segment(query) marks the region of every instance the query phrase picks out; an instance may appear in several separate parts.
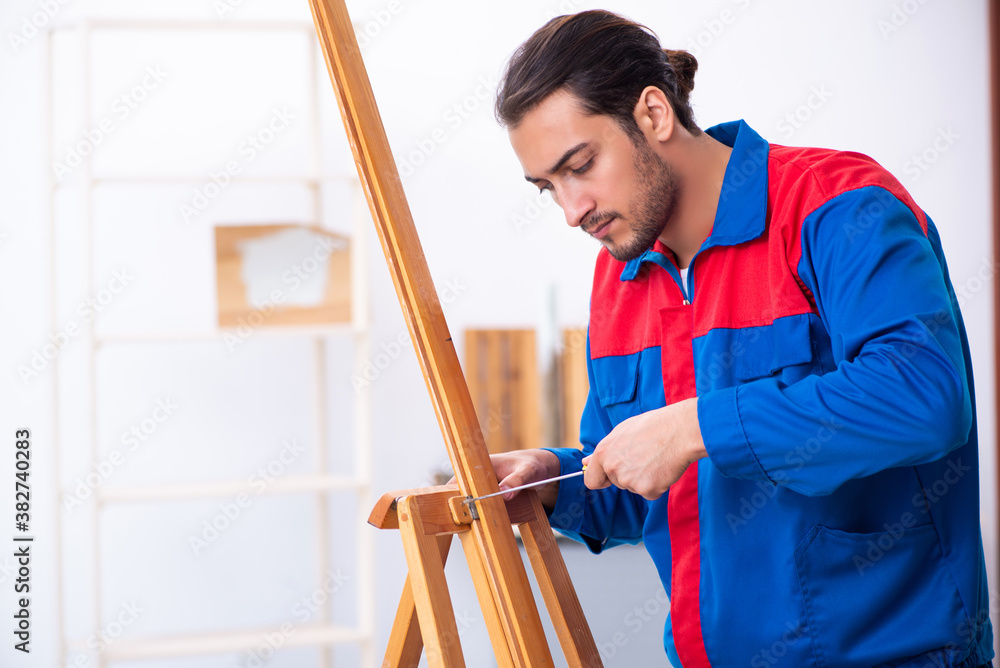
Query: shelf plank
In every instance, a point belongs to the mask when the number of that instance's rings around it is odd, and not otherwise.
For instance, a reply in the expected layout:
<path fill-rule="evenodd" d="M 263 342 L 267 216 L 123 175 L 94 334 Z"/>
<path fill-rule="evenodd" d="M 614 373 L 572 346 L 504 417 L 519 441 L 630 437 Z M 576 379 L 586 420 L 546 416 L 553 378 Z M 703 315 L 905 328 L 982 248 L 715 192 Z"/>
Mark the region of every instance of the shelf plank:
<path fill-rule="evenodd" d="M 283 625 L 235 632 L 181 635 L 168 635 L 137 637 L 122 637 L 108 644 L 103 657 L 105 662 L 112 663 L 116 661 L 162 659 L 198 655 L 252 651 L 266 645 L 268 637 L 280 637 L 284 640 L 283 648 L 333 645 L 366 642 L 371 640 L 372 634 L 357 628 L 328 625 L 315 625 L 301 626 L 288 622 Z M 82 642 L 74 642 L 71 646 L 85 647 Z"/>
<path fill-rule="evenodd" d="M 347 476 L 321 475 L 289 476 L 276 478 L 267 484 L 263 490 L 247 481 L 219 481 L 199 483 L 182 483 L 166 485 L 147 485 L 139 487 L 117 487 L 99 488 L 96 493 L 98 500 L 102 503 L 136 502 L 234 496 L 241 494 L 286 494 L 304 492 L 321 492 L 343 490 L 356 490 L 367 486 L 367 482 Z"/>
<path fill-rule="evenodd" d="M 257 337 L 266 338 L 288 338 L 326 336 L 341 334 L 355 330 L 350 323 L 333 323 L 335 324 L 317 325 L 274 326 L 264 325 L 250 328 L 250 333 L 239 327 L 196 330 L 181 330 L 173 331 L 101 334 L 95 335 L 95 343 L 101 345 L 177 343 L 224 340 L 228 335 L 243 341 Z"/>

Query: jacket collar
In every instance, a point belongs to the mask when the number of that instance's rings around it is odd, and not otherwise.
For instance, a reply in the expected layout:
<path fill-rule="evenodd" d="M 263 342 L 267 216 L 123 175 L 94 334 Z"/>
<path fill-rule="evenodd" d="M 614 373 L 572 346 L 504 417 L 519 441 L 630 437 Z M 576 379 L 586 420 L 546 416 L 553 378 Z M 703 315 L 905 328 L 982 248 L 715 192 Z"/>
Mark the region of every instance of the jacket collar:
<path fill-rule="evenodd" d="M 768 186 L 767 173 L 769 144 L 743 120 L 716 125 L 705 130 L 708 135 L 733 149 L 728 162 L 712 231 L 699 249 L 699 253 L 708 248 L 721 245 L 735 245 L 759 237 L 765 230 Z M 620 278 L 624 281 L 634 279 L 638 273 L 642 263 L 648 261 L 664 266 L 672 263 L 672 252 L 657 239 L 653 246 L 638 257 L 626 263 Z"/>

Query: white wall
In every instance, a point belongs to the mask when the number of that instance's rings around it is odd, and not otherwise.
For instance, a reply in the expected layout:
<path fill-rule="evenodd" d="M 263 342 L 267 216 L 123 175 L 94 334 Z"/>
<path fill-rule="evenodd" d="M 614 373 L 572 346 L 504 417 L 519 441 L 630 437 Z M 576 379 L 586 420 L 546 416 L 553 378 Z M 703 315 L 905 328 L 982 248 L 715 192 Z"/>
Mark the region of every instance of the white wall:
<path fill-rule="evenodd" d="M 975 361 L 982 451 L 983 528 L 992 585 L 997 586 L 995 379 L 993 375 L 990 227 L 986 5 L 984 1 L 851 0 L 836 3 L 736 0 L 643 2 L 609 1 L 603 7 L 624 13 L 656 30 L 665 45 L 693 50 L 701 63 L 692 102 L 701 127 L 742 117 L 771 142 L 851 149 L 871 155 L 899 177 L 940 228 L 954 283 L 959 288 Z M 353 19 L 369 32 L 363 51 L 384 122 L 402 171 L 411 208 L 453 332 L 481 326 L 536 326 L 542 292 L 551 285 L 558 296 L 559 321 L 567 326 L 585 323 L 595 243 L 566 228 L 557 206 L 535 197 L 491 112 L 492 89 L 508 54 L 551 15 L 598 6 L 591 2 L 514 0 L 489 4 L 439 0 L 349 1 Z M 0 388 L 2 435 L 26 426 L 35 430 L 35 526 L 40 539 L 34 570 L 37 655 L 20 665 L 55 666 L 52 636 L 53 543 L 49 460 L 51 377 L 22 382 L 15 370 L 66 321 L 50 319 L 46 304 L 53 274 L 48 249 L 42 37 L 31 38 L 15 50 L 8 37 L 40 9 L 36 1 L 5 2 L 0 50 L 4 160 L 0 160 L 0 296 L 8 314 L 0 335 L 4 359 Z M 277 454 L 282 438 L 308 439 L 307 391 L 296 380 L 309 373 L 311 358 L 299 345 L 255 343 L 247 356 L 208 370 L 173 349 L 146 361 L 112 353 L 102 385 L 113 397 L 100 433 L 111 436 L 144 416 L 157 398 L 171 393 L 184 408 L 121 473 L 123 481 L 208 474 L 165 465 L 177 442 L 199 438 L 206 424 L 220 453 L 191 452 L 219 470 L 242 474 Z M 170 92 L 184 88 L 182 67 L 95 154 L 95 164 L 145 173 L 166 167 L 208 173 L 233 154 L 243 137 L 266 121 L 273 104 L 305 105 L 297 95 L 299 52 L 293 42 L 245 61 L 198 39 L 177 38 L 178 54 L 201 54 L 214 66 L 233 60 L 219 86 L 184 100 Z M 309 215 L 301 192 L 231 191 L 192 226 L 177 221 L 176 206 L 185 191 L 149 192 L 107 204 L 109 213 L 99 257 L 109 270 L 125 261 L 141 277 L 100 323 L 107 328 L 211 323 L 211 300 L 176 299 L 212 289 L 207 231 L 213 221 Z M 166 575 L 193 582 L 207 595 L 220 574 L 239 562 L 256 591 L 191 618 L 190 627 L 224 617 L 266 623 L 312 586 L 306 576 L 276 582 L 267 575 L 299 562 L 282 545 L 309 528 L 309 508 L 294 500 L 260 510 L 260 518 L 285 517 L 290 533 L 263 541 L 250 526 L 216 554 L 192 561 L 179 549 L 177 560 L 118 550 L 125 585 L 106 596 L 109 611 L 137 592 L 151 590 L 155 605 L 128 632 L 161 632 L 185 614 L 183 600 L 157 588 Z M 375 491 L 418 486 L 447 459 L 413 351 L 405 348 L 374 382 Z M 49 25 L 71 25 L 85 18 L 199 19 L 209 21 L 310 20 L 306 3 L 244 0 L 220 17 L 213 0 L 138 3 L 121 0 L 70 0 Z M 370 234 L 374 354 L 406 331 L 377 244 Z M 404 572 L 398 535 L 377 536 L 379 647 L 383 646 Z M 294 125 L 253 169 L 290 171 L 304 158 L 302 125 Z M 174 546 L 214 508 L 211 504 L 175 514 L 151 508 L 149 517 L 164 518 L 143 536 L 174 535 Z M 350 174 L 336 114 L 325 94 L 327 171 Z M 62 273 L 79 276 L 73 222 L 77 208 L 70 203 L 59 235 Z M 101 61 L 128 81 L 131 64 L 141 73 L 145 47 L 134 45 Z M 84 422 L 81 386 L 62 405 L 63 439 Z M 203 122 L 172 126 L 170 109 L 186 103 Z M 475 629 L 467 646 L 471 665 L 482 665 L 488 650 Z M 63 368 L 80 369 L 83 349 L 74 342 L 59 355 Z M 106 113 L 121 82 L 110 77 L 93 113 Z M 246 434 L 233 425 L 270 412 L 264 433 Z M 220 94 L 246 100 L 239 111 L 220 114 L 212 101 Z M 83 294 L 71 283 L 60 306 L 70 315 Z M 76 599 L 86 600 L 90 583 L 71 577 L 66 587 Z M 140 515 L 118 517 L 126 531 L 142 531 L 149 520 Z M 68 118 L 57 152 L 81 130 Z M 270 665 L 293 665 L 311 655 L 286 653 Z M 620 611 L 595 626 L 595 635 L 622 622 Z M 0 571 L 5 611 L 11 605 L 10 578 Z M 654 623 L 643 630 L 654 653 L 660 630 Z M 65 110 L 72 109 L 73 82 L 60 89 Z M 212 415 L 198 414 L 197 406 L 209 399 L 221 408 Z M 955 139 L 935 153 L 935 139 L 944 131 Z M 71 558 L 72 573 L 87 574 L 85 562 Z M 922 169 L 912 159 L 926 152 L 933 163 Z M 138 366 L 144 384 L 125 388 Z M 0 516 L 11 517 L 10 500 L 4 495 Z M 337 386 L 333 395 L 350 401 L 350 390 Z M 87 528 L 80 519 L 71 534 Z M 795 127 L 785 117 L 799 113 Z"/>

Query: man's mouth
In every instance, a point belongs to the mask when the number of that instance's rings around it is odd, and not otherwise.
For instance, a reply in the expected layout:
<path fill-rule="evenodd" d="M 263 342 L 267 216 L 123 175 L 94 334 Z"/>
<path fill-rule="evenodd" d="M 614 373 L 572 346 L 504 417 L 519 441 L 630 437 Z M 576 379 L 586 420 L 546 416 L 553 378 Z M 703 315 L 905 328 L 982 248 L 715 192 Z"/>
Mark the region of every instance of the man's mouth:
<path fill-rule="evenodd" d="M 589 232 L 594 238 L 598 239 L 602 239 L 607 233 L 610 225 L 615 219 L 613 216 L 612 218 L 598 226 L 593 231 Z"/>

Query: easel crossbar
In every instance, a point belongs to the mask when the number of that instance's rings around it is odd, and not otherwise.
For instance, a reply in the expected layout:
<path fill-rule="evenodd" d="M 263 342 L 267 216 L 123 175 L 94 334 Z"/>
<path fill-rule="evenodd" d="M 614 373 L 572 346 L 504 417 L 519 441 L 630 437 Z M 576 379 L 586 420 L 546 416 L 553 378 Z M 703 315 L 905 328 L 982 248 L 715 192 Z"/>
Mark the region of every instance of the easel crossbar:
<path fill-rule="evenodd" d="M 506 639 L 486 580 L 485 567 L 471 538 L 470 525 L 465 517 L 454 517 L 452 508 L 465 500 L 456 485 L 404 490 L 383 495 L 372 511 L 369 522 L 379 528 L 401 530 L 410 573 L 404 585 L 383 666 L 416 666 L 425 643 L 430 666 L 464 666 L 453 610 L 443 571 L 453 533 L 462 539 L 470 571 L 498 663 L 501 667 L 526 665 L 517 662 Z M 601 666 L 601 660 L 540 500 L 534 490 L 525 490 L 508 503 L 506 508 L 512 523 L 519 527 L 524 546 L 567 661 L 574 666 Z M 441 616 L 447 616 L 451 624 L 441 625 Z M 429 621 L 422 627 L 420 619 Z"/>

